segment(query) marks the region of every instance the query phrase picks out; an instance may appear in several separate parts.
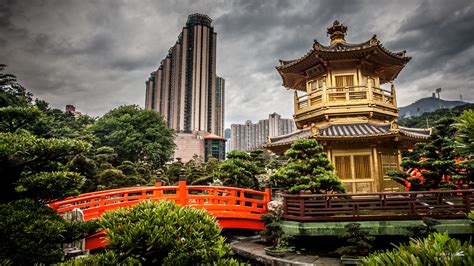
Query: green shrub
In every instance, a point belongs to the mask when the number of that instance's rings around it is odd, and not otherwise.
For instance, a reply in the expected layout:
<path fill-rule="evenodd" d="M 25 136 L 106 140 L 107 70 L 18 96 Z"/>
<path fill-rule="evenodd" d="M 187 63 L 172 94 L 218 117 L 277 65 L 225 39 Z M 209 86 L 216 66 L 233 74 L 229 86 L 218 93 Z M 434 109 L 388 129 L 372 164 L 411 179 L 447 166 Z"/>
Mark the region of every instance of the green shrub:
<path fill-rule="evenodd" d="M 361 229 L 359 223 L 350 223 L 345 226 L 346 232 L 339 237 L 346 239 L 347 245 L 341 247 L 336 250 L 337 253 L 341 255 L 352 256 L 362 256 L 367 255 L 372 247 L 371 243 L 375 238 L 371 236 L 368 236 L 368 232 Z"/>
<path fill-rule="evenodd" d="M 199 210 L 188 207 L 181 207 L 171 201 L 163 201 L 157 202 L 145 201 L 133 207 L 120 209 L 105 213 L 100 220 L 101 227 L 106 230 L 108 237 L 109 249 L 115 252 L 119 261 L 132 257 L 144 264 L 173 265 L 182 265 L 206 263 L 213 263 L 225 258 L 230 254 L 230 247 L 224 243 L 224 237 L 220 236 L 221 230 L 214 217 L 208 215 L 205 210 Z"/>
<path fill-rule="evenodd" d="M 141 265 L 140 261 L 136 259 L 129 257 L 124 259 L 120 262 L 116 253 L 112 251 L 105 251 L 107 252 L 87 256 L 87 257 L 83 258 L 73 259 L 61 264 L 61 265 L 65 266 L 69 266 L 92 265 L 101 265 L 105 266 L 112 265 Z"/>
<path fill-rule="evenodd" d="M 474 265 L 474 249 L 470 241 L 462 243 L 459 240 L 450 238 L 448 233 L 435 233 L 423 239 L 413 239 L 407 244 L 409 245 L 402 244 L 391 251 L 377 252 L 371 254 L 363 259 L 363 263 L 366 265 L 412 265 L 416 266 L 420 265 Z"/>
<path fill-rule="evenodd" d="M 112 251 L 105 251 L 107 252 L 92 255 L 82 258 L 73 259 L 61 264 L 63 266 L 81 266 L 85 265 L 89 266 L 96 265 L 108 266 L 119 265 L 130 265 L 137 266 L 143 264 L 138 260 L 130 257 L 123 259 L 125 260 L 120 261 L 116 253 Z M 215 262 L 209 262 L 200 264 L 200 265 L 219 266 L 244 266 L 249 264 L 239 262 L 235 259 L 229 258 L 224 259 L 220 259 Z M 10 264 L 0 264 L 1 265 L 12 265 Z M 0 263 L 2 262 L 0 259 Z M 5 262 L 8 263 L 8 261 Z"/>
<path fill-rule="evenodd" d="M 321 145 L 316 140 L 304 138 L 294 141 L 290 149 L 285 152 L 285 156 L 289 158 L 287 162 L 274 174 L 270 177 L 270 181 L 273 187 L 286 189 L 291 193 L 297 194 L 301 191 L 309 191 L 316 194 L 329 193 L 341 193 L 345 192 L 345 188 L 338 178 L 333 172 L 334 166 L 329 160 Z"/>
<path fill-rule="evenodd" d="M 425 238 L 432 234 L 436 232 L 438 232 L 436 228 L 433 227 L 440 224 L 440 222 L 434 219 L 430 218 L 422 218 L 423 224 L 421 225 L 411 226 L 407 228 L 408 232 L 407 231 L 407 236 L 413 238 Z"/>
<path fill-rule="evenodd" d="M 471 212 L 467 214 L 468 219 L 472 221 L 474 221 L 474 211 L 471 211 Z"/>
<path fill-rule="evenodd" d="M 0 230 L 1 234 L 0 249 L 0 265 L 5 265 L 8 260 L 14 265 L 32 265 L 35 263 L 42 263 L 51 264 L 60 261 L 63 255 L 63 243 L 67 243 L 83 237 L 85 233 L 94 231 L 97 227 L 92 223 L 71 223 L 62 218 L 57 212 L 40 202 L 29 199 L 24 199 L 0 205 Z"/>

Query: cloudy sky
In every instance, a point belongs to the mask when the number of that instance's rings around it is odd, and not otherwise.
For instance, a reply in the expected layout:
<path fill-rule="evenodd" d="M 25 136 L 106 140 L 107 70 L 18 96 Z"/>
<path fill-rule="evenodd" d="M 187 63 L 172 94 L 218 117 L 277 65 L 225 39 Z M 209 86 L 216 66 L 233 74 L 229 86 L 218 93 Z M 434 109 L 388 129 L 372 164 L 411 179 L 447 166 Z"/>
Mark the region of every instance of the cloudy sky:
<path fill-rule="evenodd" d="M 48 101 L 54 107 L 63 109 L 66 104 L 73 104 L 82 112 L 96 117 L 119 105 L 132 104 L 144 105 L 145 81 L 175 42 L 190 13 L 203 13 L 209 15 L 218 34 L 217 74 L 226 79 L 226 125 L 262 119 L 272 112 L 277 112 L 289 118 L 294 110 L 292 92 L 284 89 L 275 68 L 279 59 L 293 59 L 303 56 L 310 48 L 315 39 L 327 45 L 326 29 L 336 18 L 349 27 L 346 40 L 350 42 L 363 42 L 375 33 L 385 46 L 393 51 L 406 50 L 413 59 L 401 73 L 396 82 L 399 106 L 404 106 L 419 98 L 429 96 L 438 86 L 443 89 L 441 97 L 445 99 L 458 100 L 461 93 L 465 101 L 474 102 L 474 1 L 269 1 L 171 1 L 151 0 L 129 1 L 111 0 L 107 1 L 65 0 L 0 0 L 0 62 L 8 65 L 7 71 L 17 75 L 21 83 L 37 97 Z"/>

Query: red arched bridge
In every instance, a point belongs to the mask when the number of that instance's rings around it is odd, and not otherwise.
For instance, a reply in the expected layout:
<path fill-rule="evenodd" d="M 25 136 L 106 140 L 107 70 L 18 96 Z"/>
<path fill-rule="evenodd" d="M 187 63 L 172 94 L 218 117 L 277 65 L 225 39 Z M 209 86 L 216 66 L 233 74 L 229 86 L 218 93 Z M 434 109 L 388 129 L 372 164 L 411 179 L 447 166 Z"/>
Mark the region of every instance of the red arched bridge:
<path fill-rule="evenodd" d="M 161 186 L 161 182 L 157 182 L 155 186 L 141 187 L 133 187 L 101 191 L 83 194 L 78 196 L 51 203 L 50 207 L 61 213 L 65 213 L 73 210 L 77 208 L 81 209 L 84 215 L 84 220 L 99 218 L 104 212 L 122 207 L 126 207 L 135 205 L 144 200 L 151 200 L 155 201 L 164 200 L 172 200 L 182 206 L 189 206 L 194 208 L 205 209 L 216 218 L 222 228 L 235 228 L 261 230 L 265 227 L 259 216 L 267 212 L 267 204 L 271 198 L 271 190 L 268 188 L 263 191 L 221 186 L 187 186 L 185 181 L 179 181 L 177 186 Z M 86 238 L 86 249 L 90 250 L 105 246 L 104 234 L 101 232 Z"/>

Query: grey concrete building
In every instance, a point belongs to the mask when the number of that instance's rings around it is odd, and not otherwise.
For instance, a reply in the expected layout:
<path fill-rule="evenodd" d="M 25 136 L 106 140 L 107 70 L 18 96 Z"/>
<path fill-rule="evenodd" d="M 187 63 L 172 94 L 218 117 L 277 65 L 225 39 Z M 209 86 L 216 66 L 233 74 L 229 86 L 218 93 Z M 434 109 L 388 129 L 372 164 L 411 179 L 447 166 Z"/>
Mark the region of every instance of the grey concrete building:
<path fill-rule="evenodd" d="M 267 142 L 268 136 L 276 136 L 285 135 L 294 132 L 296 128 L 294 121 L 291 119 L 284 119 L 277 113 L 269 114 L 269 118 L 261 120 L 254 124 L 248 119 L 245 124 L 231 124 L 230 152 L 231 150 L 249 151 L 260 147 Z"/>

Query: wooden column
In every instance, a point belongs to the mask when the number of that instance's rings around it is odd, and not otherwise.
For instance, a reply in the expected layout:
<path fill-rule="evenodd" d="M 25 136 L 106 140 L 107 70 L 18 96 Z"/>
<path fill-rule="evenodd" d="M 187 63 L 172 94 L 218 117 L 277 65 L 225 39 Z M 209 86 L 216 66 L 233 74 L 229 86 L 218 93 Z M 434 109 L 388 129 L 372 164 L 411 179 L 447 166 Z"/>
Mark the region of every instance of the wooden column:
<path fill-rule="evenodd" d="M 298 94 L 296 90 L 294 92 L 294 113 L 296 114 L 299 108 L 299 103 Z"/>
<path fill-rule="evenodd" d="M 396 109 L 397 106 L 396 93 L 396 91 L 395 90 L 393 81 L 389 82 L 391 83 L 391 89 L 392 103 Z"/>
<path fill-rule="evenodd" d="M 367 84 L 368 88 L 368 100 L 371 101 L 373 100 L 373 83 L 372 85 L 373 80 L 369 75 Z"/>
<path fill-rule="evenodd" d="M 374 163 L 373 164 L 374 170 L 373 170 L 375 178 L 374 179 L 375 187 L 375 191 L 378 192 L 384 192 L 382 191 L 383 187 L 383 176 L 380 175 L 379 168 L 379 164 L 377 148 L 378 147 L 374 146 L 372 148 L 372 155 L 374 159 Z"/>
<path fill-rule="evenodd" d="M 323 82 L 322 89 L 322 103 L 323 105 L 328 102 L 327 97 L 328 99 L 327 92 L 327 85 L 326 78 L 323 78 L 322 81 Z"/>

